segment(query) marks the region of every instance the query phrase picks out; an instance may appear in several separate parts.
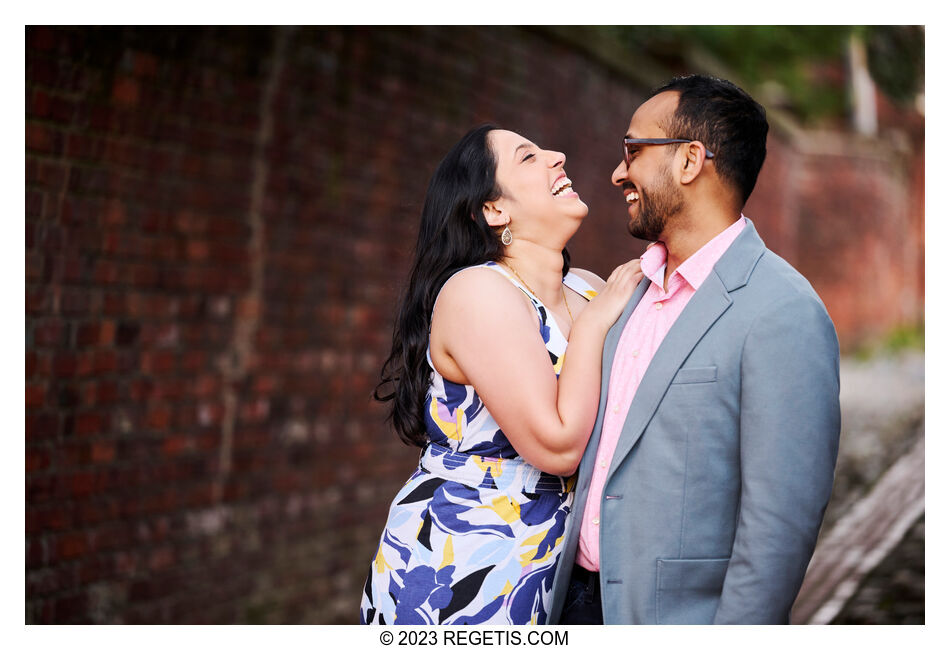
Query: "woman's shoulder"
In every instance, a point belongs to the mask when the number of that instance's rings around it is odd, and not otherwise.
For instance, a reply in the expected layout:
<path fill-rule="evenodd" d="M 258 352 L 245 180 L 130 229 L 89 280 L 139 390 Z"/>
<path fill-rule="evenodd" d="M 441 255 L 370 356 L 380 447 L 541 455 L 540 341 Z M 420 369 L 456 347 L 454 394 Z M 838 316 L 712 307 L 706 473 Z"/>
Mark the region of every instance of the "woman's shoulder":
<path fill-rule="evenodd" d="M 438 303 L 448 303 L 454 306 L 464 303 L 468 305 L 481 304 L 508 307 L 504 303 L 524 300 L 522 293 L 500 266 L 490 261 L 489 263 L 467 267 L 453 274 L 445 283 L 439 293 Z"/>
<path fill-rule="evenodd" d="M 491 262 L 482 264 L 466 267 L 454 273 L 443 285 L 442 292 L 449 292 L 478 290 L 484 288 L 495 288 L 505 285 L 511 285 L 507 275 L 498 264 Z"/>

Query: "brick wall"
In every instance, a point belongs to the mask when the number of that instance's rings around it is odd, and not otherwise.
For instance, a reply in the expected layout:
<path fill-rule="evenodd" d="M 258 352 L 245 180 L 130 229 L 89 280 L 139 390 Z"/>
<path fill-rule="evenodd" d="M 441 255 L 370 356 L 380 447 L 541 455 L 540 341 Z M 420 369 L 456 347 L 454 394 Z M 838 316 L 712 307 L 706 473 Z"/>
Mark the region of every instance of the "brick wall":
<path fill-rule="evenodd" d="M 357 621 L 358 596 L 390 499 L 412 469 L 416 453 L 383 427 L 384 410 L 368 399 L 387 349 L 396 295 L 405 276 L 427 178 L 448 147 L 473 124 L 491 120 L 568 154 L 568 170 L 592 211 L 571 247 L 576 264 L 604 274 L 643 248 L 625 235 L 623 204 L 607 179 L 618 159 L 617 141 L 645 90 L 541 32 L 510 28 L 272 28 L 27 28 L 26 37 L 26 622 L 30 623 L 340 623 Z M 815 154 L 776 137 L 760 185 L 747 210 L 770 245 L 805 272 L 825 299 L 846 345 L 922 316 L 922 169 L 901 157 L 856 152 L 849 145 Z M 908 228 L 919 235 L 895 247 Z M 900 300 L 898 314 L 883 303 Z"/>

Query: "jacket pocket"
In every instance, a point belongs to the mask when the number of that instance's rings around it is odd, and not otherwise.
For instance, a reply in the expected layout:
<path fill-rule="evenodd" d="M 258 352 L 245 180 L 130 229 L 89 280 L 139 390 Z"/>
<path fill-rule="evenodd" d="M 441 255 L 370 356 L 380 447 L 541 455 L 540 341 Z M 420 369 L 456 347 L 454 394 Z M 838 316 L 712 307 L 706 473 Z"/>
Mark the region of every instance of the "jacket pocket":
<path fill-rule="evenodd" d="M 656 624 L 711 624 L 715 616 L 730 558 L 716 558 L 714 559 L 657 559 L 656 616 Z"/>
<path fill-rule="evenodd" d="M 708 367 L 701 367 L 683 368 L 679 370 L 672 380 L 672 384 L 704 383 L 715 382 L 717 378 L 717 366 L 710 366 Z"/>

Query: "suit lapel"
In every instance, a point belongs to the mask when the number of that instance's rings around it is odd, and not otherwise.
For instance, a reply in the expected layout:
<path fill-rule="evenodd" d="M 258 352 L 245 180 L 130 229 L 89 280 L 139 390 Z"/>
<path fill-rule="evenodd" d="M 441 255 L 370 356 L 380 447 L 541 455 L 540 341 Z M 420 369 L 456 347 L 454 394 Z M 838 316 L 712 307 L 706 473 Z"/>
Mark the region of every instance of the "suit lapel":
<path fill-rule="evenodd" d="M 638 441 L 653 416 L 675 375 L 696 345 L 733 302 L 729 292 L 745 285 L 756 263 L 765 251 L 765 247 L 750 220 L 746 219 L 746 226 L 715 266 L 713 270 L 690 300 L 664 339 L 647 369 L 630 406 L 607 476 L 608 481 L 625 457 Z M 606 392 L 605 386 L 602 393 L 600 418 L 603 411 Z"/>
<path fill-rule="evenodd" d="M 654 413 L 676 373 L 695 346 L 708 330 L 733 302 L 718 276 L 712 273 L 690 300 L 664 339 L 647 369 L 630 406 L 613 459 L 608 476 L 613 473 L 618 465 L 637 442 Z"/>

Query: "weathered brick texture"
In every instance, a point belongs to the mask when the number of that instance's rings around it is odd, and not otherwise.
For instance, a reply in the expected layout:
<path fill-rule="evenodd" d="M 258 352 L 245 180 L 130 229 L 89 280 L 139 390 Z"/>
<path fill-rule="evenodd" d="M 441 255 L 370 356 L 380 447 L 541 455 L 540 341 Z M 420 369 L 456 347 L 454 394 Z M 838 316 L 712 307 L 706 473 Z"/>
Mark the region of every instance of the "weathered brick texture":
<path fill-rule="evenodd" d="M 396 297 L 405 277 L 427 179 L 447 148 L 471 125 L 491 120 L 568 154 L 568 170 L 592 212 L 571 246 L 575 262 L 603 274 L 643 249 L 626 235 L 624 203 L 607 179 L 619 156 L 618 140 L 645 91 L 584 54 L 534 31 L 514 28 L 31 28 L 26 29 L 26 621 L 32 623 L 104 623 L 355 622 L 361 586 L 391 497 L 411 471 L 416 455 L 384 427 L 384 410 L 369 398 L 388 346 Z M 862 149 L 843 137 L 816 153 L 775 135 L 760 186 L 747 209 L 769 244 L 807 274 L 826 301 L 846 346 L 922 316 L 922 157 L 884 144 Z"/>

